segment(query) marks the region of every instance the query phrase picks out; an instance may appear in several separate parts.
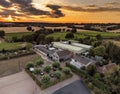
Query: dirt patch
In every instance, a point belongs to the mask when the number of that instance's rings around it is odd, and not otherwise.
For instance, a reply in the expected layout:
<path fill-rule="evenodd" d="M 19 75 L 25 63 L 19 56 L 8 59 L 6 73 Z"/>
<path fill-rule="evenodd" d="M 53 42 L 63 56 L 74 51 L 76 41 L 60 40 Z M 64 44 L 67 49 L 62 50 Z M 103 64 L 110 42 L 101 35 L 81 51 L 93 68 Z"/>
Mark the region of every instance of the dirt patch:
<path fill-rule="evenodd" d="M 110 40 L 112 42 L 118 46 L 120 46 L 120 41 Z"/>
<path fill-rule="evenodd" d="M 0 27 L 0 30 L 4 30 L 6 33 L 10 33 L 21 32 L 31 32 L 26 29 L 28 27 Z M 38 27 L 32 27 L 35 31 L 41 29 Z"/>
<path fill-rule="evenodd" d="M 2 61 L 0 61 L 0 77 L 6 76 L 12 74 L 16 73 L 22 70 L 22 68 L 23 70 L 27 62 L 32 61 L 41 57 L 37 55 L 28 55 L 30 56 L 26 56 L 14 59 Z"/>
<path fill-rule="evenodd" d="M 120 34 L 120 29 L 116 29 L 118 30 L 112 30 L 107 32 L 111 32 L 118 33 L 119 32 Z"/>

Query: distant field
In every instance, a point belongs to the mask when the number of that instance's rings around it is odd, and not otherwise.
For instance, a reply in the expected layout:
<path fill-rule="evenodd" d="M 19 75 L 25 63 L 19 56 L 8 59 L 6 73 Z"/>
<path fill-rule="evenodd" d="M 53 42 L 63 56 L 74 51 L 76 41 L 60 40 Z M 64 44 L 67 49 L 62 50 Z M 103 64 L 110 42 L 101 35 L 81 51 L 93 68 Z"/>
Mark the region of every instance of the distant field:
<path fill-rule="evenodd" d="M 104 32 L 90 31 L 84 31 L 82 32 L 82 31 L 75 34 L 75 38 L 85 38 L 83 37 L 90 35 L 88 36 L 94 37 L 98 34 L 101 34 L 103 38 L 111 38 L 115 37 L 119 35 L 120 37 L 120 33 L 114 33 L 108 32 Z M 52 36 L 56 39 L 57 38 L 62 38 L 60 39 L 65 40 L 65 35 L 68 33 L 64 32 L 56 32 L 58 33 L 54 33 L 47 36 Z"/>
<path fill-rule="evenodd" d="M 28 27 L 0 27 L 0 30 L 4 30 L 6 33 L 10 33 L 21 32 L 29 32 L 26 28 Z M 41 28 L 37 27 L 31 27 L 35 30 L 39 30 Z"/>
<path fill-rule="evenodd" d="M 0 50 L 4 49 L 7 50 L 11 50 L 18 49 L 25 45 L 31 46 L 31 44 L 29 43 L 9 43 L 3 42 L 5 43 L 1 43 L 0 46 Z"/>
<path fill-rule="evenodd" d="M 53 37 L 55 38 L 53 39 L 61 38 L 59 39 L 66 40 L 65 37 L 65 35 L 68 33 L 64 32 L 56 32 L 58 33 L 54 33 L 47 36 L 48 37 L 52 36 Z M 75 36 L 75 38 L 84 38 L 85 36 L 78 33 L 76 33 Z"/>
<path fill-rule="evenodd" d="M 32 32 L 19 32 L 15 33 L 7 33 L 5 37 L 6 40 L 11 40 L 13 36 L 14 37 L 20 38 L 24 35 L 30 35 L 34 33 Z"/>
<path fill-rule="evenodd" d="M 120 29 L 116 29 L 118 30 L 111 30 L 107 32 L 117 32 L 115 33 L 119 32 L 120 34 Z"/>
<path fill-rule="evenodd" d="M 83 31 L 85 32 L 79 32 L 79 34 L 92 36 L 94 37 L 98 34 L 101 34 L 103 38 L 110 38 L 115 37 L 120 35 L 120 33 L 116 33 L 108 32 L 103 32 L 91 31 L 85 31 L 87 32 Z"/>

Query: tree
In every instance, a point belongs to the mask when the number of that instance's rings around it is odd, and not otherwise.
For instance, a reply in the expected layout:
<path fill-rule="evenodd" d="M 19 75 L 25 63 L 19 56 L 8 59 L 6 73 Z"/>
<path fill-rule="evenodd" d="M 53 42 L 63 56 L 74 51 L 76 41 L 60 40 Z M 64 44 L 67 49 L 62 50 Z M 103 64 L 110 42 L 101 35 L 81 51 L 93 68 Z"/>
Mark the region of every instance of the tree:
<path fill-rule="evenodd" d="M 44 75 L 41 80 L 41 82 L 46 84 L 50 82 L 50 77 L 48 75 Z"/>
<path fill-rule="evenodd" d="M 49 73 L 51 69 L 51 67 L 50 66 L 46 66 L 44 69 L 45 72 Z"/>
<path fill-rule="evenodd" d="M 23 41 L 28 42 L 32 42 L 33 40 L 33 39 L 32 35 L 23 35 L 22 38 Z"/>
<path fill-rule="evenodd" d="M 77 31 L 77 29 L 76 28 L 72 28 L 71 33 L 76 33 Z"/>
<path fill-rule="evenodd" d="M 97 34 L 99 35 L 96 35 L 97 40 L 102 40 L 103 39 L 101 35 L 102 34 Z"/>
<path fill-rule="evenodd" d="M 94 79 L 95 78 L 99 80 L 101 79 L 101 77 L 99 73 L 95 73 L 94 75 Z"/>
<path fill-rule="evenodd" d="M 91 76 L 93 76 L 96 72 L 96 67 L 93 65 L 89 65 L 86 69 L 87 73 Z"/>
<path fill-rule="evenodd" d="M 29 31 L 32 31 L 32 27 L 30 26 L 29 25 L 26 29 Z"/>
<path fill-rule="evenodd" d="M 57 70 L 54 74 L 54 78 L 55 77 L 58 79 L 60 79 L 61 75 L 62 74 L 58 71 Z"/>
<path fill-rule="evenodd" d="M 70 39 L 74 38 L 74 34 L 72 33 L 67 33 L 65 37 L 66 39 Z"/>
<path fill-rule="evenodd" d="M 47 37 L 45 41 L 46 41 L 47 44 L 49 44 L 54 41 L 54 37 L 50 36 L 48 37 Z"/>
<path fill-rule="evenodd" d="M 29 62 L 26 67 L 29 69 L 30 68 L 34 67 L 34 66 L 33 62 Z"/>
<path fill-rule="evenodd" d="M 36 65 L 38 66 L 42 66 L 44 63 L 44 61 L 40 59 L 36 61 Z"/>
<path fill-rule="evenodd" d="M 5 31 L 1 30 L 0 31 L 0 37 L 2 37 L 2 39 L 5 35 Z"/>
<path fill-rule="evenodd" d="M 18 40 L 19 39 L 15 36 L 13 36 L 12 39 L 13 42 L 17 42 Z"/>
<path fill-rule="evenodd" d="M 44 34 L 40 34 L 37 39 L 37 41 L 36 39 L 37 44 L 42 43 L 42 45 L 45 41 L 45 35 Z"/>
<path fill-rule="evenodd" d="M 59 68 L 60 67 L 60 63 L 59 62 L 55 62 L 51 65 L 55 68 Z"/>
<path fill-rule="evenodd" d="M 106 54 L 106 48 L 103 46 L 99 46 L 93 49 L 94 55 L 101 56 L 105 56 Z"/>
<path fill-rule="evenodd" d="M 69 69 L 71 68 L 65 67 L 64 66 L 63 71 L 65 74 L 70 74 L 71 70 Z"/>

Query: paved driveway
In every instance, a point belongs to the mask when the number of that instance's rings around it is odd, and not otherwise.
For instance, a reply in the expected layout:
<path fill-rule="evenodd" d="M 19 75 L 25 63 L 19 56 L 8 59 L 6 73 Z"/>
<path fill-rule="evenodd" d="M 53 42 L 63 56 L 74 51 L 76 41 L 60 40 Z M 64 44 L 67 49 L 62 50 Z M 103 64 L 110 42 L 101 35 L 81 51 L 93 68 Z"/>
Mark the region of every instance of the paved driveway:
<path fill-rule="evenodd" d="M 7 77 L 0 78 L 0 94 L 35 94 L 33 93 L 34 91 L 34 87 L 33 89 L 34 85 L 35 85 L 33 80 L 24 72 L 22 72 L 9 76 L 5 76 Z"/>
<path fill-rule="evenodd" d="M 62 82 L 59 83 L 51 87 L 44 90 L 41 90 L 29 76 L 25 71 L 9 76 L 5 76 L 7 77 L 0 78 L 0 94 L 51 94 L 57 90 L 75 81 L 81 79 L 76 75 L 75 75 L 71 78 Z"/>

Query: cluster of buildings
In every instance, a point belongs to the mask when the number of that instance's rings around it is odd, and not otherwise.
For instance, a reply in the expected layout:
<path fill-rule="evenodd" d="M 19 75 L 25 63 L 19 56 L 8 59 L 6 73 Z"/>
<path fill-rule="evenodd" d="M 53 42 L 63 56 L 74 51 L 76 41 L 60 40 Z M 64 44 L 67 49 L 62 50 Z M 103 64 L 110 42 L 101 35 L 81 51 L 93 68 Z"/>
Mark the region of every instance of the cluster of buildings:
<path fill-rule="evenodd" d="M 89 50 L 93 47 L 92 46 L 79 43 L 76 41 L 62 41 L 60 42 L 53 42 L 49 45 L 38 45 L 34 46 L 34 50 L 35 49 L 45 56 L 54 61 L 62 62 L 67 61 L 71 62 L 69 63 L 78 68 L 84 67 L 82 66 L 86 66 L 85 67 L 92 63 L 95 63 L 95 61 L 83 55 L 87 55 Z"/>

